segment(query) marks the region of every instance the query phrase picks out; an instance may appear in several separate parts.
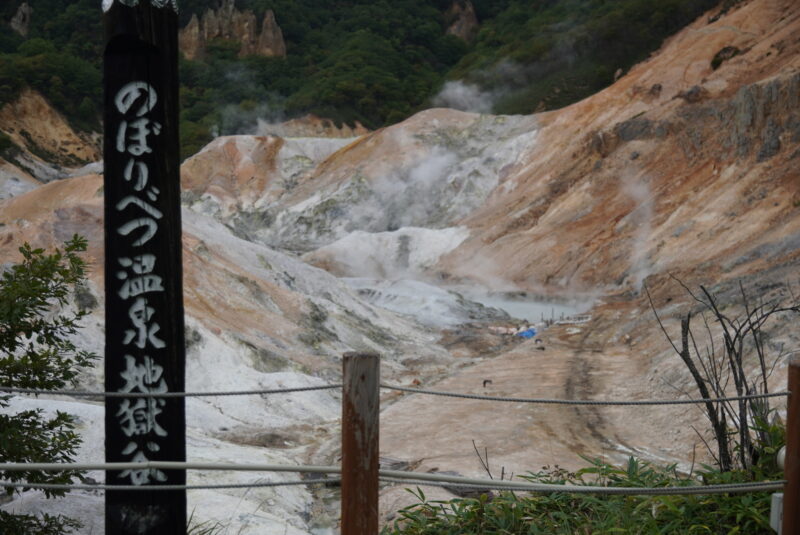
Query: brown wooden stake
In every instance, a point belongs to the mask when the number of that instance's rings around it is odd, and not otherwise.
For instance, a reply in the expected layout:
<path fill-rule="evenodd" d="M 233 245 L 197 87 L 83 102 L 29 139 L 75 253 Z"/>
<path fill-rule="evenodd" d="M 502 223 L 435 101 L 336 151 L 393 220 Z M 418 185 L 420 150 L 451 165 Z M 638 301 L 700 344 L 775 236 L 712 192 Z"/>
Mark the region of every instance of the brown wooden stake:
<path fill-rule="evenodd" d="M 378 354 L 346 353 L 343 359 L 342 441 L 341 535 L 376 535 L 378 531 L 378 470 L 379 448 L 379 358 Z"/>
<path fill-rule="evenodd" d="M 784 491 L 783 510 L 782 535 L 800 535 L 800 359 L 794 357 L 789 363 L 788 384 L 789 396 L 788 401 L 786 435 L 786 452 L 784 468 L 784 477 L 787 482 Z"/>

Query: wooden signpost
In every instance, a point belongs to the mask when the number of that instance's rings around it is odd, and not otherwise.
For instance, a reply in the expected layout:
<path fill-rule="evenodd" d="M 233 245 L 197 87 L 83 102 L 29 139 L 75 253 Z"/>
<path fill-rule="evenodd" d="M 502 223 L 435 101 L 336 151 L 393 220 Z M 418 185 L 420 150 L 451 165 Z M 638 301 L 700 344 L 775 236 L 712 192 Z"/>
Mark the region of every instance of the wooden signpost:
<path fill-rule="evenodd" d="M 105 383 L 107 391 L 141 394 L 184 391 L 185 356 L 181 250 L 179 147 L 178 135 L 177 12 L 176 0 L 104 0 L 105 49 L 104 54 L 104 151 L 106 338 L 105 355 Z M 185 415 L 183 398 L 134 397 L 106 399 L 106 462 L 185 461 Z M 186 490 L 135 490 L 136 485 L 185 485 L 185 471 L 145 469 L 107 472 L 107 483 L 130 486 L 132 490 L 108 491 L 106 497 L 106 533 L 117 535 L 186 533 Z"/>

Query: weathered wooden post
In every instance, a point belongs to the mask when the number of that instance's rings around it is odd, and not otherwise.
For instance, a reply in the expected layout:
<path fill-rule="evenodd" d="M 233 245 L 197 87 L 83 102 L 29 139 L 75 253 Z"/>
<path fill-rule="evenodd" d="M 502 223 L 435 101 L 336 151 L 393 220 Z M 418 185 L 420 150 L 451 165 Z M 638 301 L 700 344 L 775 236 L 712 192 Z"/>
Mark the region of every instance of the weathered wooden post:
<path fill-rule="evenodd" d="M 346 353 L 343 359 L 342 438 L 341 535 L 376 535 L 378 531 L 378 471 L 379 449 L 379 360 L 378 354 Z"/>
<path fill-rule="evenodd" d="M 104 152 L 106 329 L 105 378 L 107 392 L 145 393 L 184 392 L 184 367 L 185 357 L 181 251 L 177 55 L 177 0 L 103 0 L 105 35 L 104 64 Z M 106 462 L 185 461 L 185 415 L 183 398 L 107 398 L 106 403 Z M 133 487 L 143 485 L 186 484 L 185 471 L 143 469 L 107 472 L 107 483 L 131 486 L 131 490 L 106 492 L 106 533 L 117 535 L 186 534 L 186 490 L 138 491 Z"/>
<path fill-rule="evenodd" d="M 789 362 L 788 379 L 788 389 L 790 393 L 788 400 L 786 434 L 786 452 L 784 464 L 784 478 L 787 482 L 784 490 L 783 505 L 783 512 L 782 535 L 800 535 L 800 358 L 796 357 Z"/>

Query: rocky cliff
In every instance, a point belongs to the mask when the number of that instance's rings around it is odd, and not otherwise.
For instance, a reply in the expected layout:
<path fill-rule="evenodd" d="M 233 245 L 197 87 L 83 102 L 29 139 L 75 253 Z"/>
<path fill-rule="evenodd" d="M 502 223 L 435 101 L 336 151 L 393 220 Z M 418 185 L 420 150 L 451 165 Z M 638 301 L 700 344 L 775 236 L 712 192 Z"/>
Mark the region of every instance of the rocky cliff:
<path fill-rule="evenodd" d="M 179 31 L 179 48 L 188 59 L 195 59 L 203 56 L 208 43 L 215 39 L 235 41 L 240 43 L 239 56 L 258 55 L 273 57 L 285 57 L 286 49 L 281 30 L 276 21 L 272 10 L 267 10 L 260 24 L 252 10 L 239 11 L 234 4 L 234 0 L 225 0 L 217 10 L 208 9 L 200 19 L 194 14 L 187 26 Z"/>
<path fill-rule="evenodd" d="M 447 34 L 455 35 L 465 41 L 469 41 L 473 39 L 479 30 L 479 24 L 474 7 L 469 0 L 455 0 L 444 16 L 448 23 Z"/>
<path fill-rule="evenodd" d="M 77 133 L 60 113 L 56 112 L 40 94 L 31 90 L 24 90 L 17 100 L 0 108 L 0 131 L 7 136 L 11 145 L 0 154 L 0 181 L 17 180 L 27 180 L 28 176 L 44 182 L 66 177 L 85 164 L 101 159 L 99 136 Z"/>
<path fill-rule="evenodd" d="M 33 11 L 29 4 L 27 2 L 23 2 L 18 8 L 15 14 L 9 22 L 11 29 L 23 36 L 27 36 L 29 31 L 30 22 Z"/>

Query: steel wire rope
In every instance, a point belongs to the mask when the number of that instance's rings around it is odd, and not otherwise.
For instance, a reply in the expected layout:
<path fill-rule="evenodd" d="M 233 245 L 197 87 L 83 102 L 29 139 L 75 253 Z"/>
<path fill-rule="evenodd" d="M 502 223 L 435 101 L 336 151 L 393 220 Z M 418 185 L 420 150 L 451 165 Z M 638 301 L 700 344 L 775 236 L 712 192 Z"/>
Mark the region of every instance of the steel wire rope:
<path fill-rule="evenodd" d="M 260 395 L 288 393 L 335 389 L 342 388 L 341 384 L 275 389 L 207 392 L 122 392 L 96 392 L 76 390 L 48 390 L 0 386 L 0 392 L 36 395 L 61 395 L 77 397 L 135 398 L 171 398 L 227 396 Z"/>
<path fill-rule="evenodd" d="M 381 388 L 418 394 L 433 395 L 458 398 L 489 401 L 570 405 L 596 405 L 619 406 L 668 405 L 699 404 L 709 402 L 723 402 L 788 396 L 790 392 L 784 391 L 762 394 L 716 398 L 698 398 L 678 400 L 630 400 L 626 401 L 614 400 L 571 400 L 551 398 L 523 398 L 479 395 L 411 388 L 393 385 L 382 384 Z"/>
<path fill-rule="evenodd" d="M 196 470 L 219 471 L 251 471 L 274 472 L 340 473 L 341 467 L 330 465 L 295 465 L 261 464 L 213 463 L 166 461 L 146 461 L 140 462 L 74 463 L 0 463 L 0 471 L 60 471 L 69 470 L 74 471 L 111 470 L 145 470 L 149 469 L 164 470 Z"/>
<path fill-rule="evenodd" d="M 380 387 L 386 389 L 426 395 L 434 395 L 475 400 L 545 404 L 578 405 L 633 406 L 699 404 L 709 402 L 725 402 L 789 396 L 789 391 L 716 398 L 697 398 L 678 400 L 673 399 L 649 400 L 572 400 L 552 398 L 524 398 L 480 395 L 412 388 L 381 383 Z M 199 392 L 152 392 L 148 393 L 136 392 L 102 392 L 59 390 L 46 390 L 0 386 L 0 392 L 35 395 L 61 395 L 79 397 L 138 398 L 167 398 L 260 395 L 326 390 L 342 388 L 342 384 L 334 384 L 318 386 L 238 391 Z"/>
<path fill-rule="evenodd" d="M 459 481 L 434 481 L 426 479 L 403 478 L 380 476 L 380 481 L 404 484 L 447 488 L 451 487 L 479 490 L 518 491 L 545 493 L 620 495 L 632 496 L 637 495 L 697 495 L 731 493 L 762 492 L 782 490 L 787 483 L 783 480 L 734 484 L 656 487 L 612 487 L 542 484 L 513 482 L 509 484 L 488 480 L 486 484 L 466 483 Z"/>
<path fill-rule="evenodd" d="M 785 486 L 786 480 L 732 484 L 658 487 L 628 487 L 574 486 L 525 482 L 501 481 L 426 473 L 408 472 L 392 470 L 379 470 L 379 479 L 386 481 L 410 484 L 495 490 L 629 495 L 689 495 L 780 490 Z M 21 471 L 34 469 L 46 471 L 69 470 L 182 469 L 248 471 L 268 471 L 340 474 L 342 468 L 335 466 L 305 465 L 244 465 L 225 463 L 192 463 L 157 461 L 138 463 L 0 463 L 0 471 Z M 0 487 L 55 489 L 108 490 L 167 490 L 259 487 L 308 484 L 322 484 L 340 482 L 340 477 L 296 481 L 207 485 L 142 485 L 138 486 L 116 485 L 41 484 L 26 482 L 10 482 L 0 481 Z"/>
<path fill-rule="evenodd" d="M 199 490 L 224 489 L 257 488 L 340 483 L 342 478 L 323 478 L 325 479 L 298 480 L 271 482 L 262 482 L 219 484 L 185 485 L 141 485 L 137 486 L 129 485 L 83 484 L 57 484 L 6 482 L 0 481 L 0 487 L 50 490 L 127 491 L 146 490 L 150 491 Z"/>

